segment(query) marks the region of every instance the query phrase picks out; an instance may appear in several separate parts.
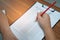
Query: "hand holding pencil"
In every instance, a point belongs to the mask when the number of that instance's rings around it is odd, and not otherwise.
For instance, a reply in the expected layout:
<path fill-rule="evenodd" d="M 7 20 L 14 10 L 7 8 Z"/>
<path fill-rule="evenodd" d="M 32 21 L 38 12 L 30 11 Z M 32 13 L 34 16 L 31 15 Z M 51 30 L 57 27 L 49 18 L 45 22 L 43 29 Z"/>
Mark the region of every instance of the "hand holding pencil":
<path fill-rule="evenodd" d="M 50 19 L 49 15 L 45 13 L 43 16 L 39 16 L 43 13 L 38 13 L 37 16 L 38 19 L 37 20 L 40 26 L 44 29 L 49 26 L 50 27 L 51 26 L 50 23 Z"/>
<path fill-rule="evenodd" d="M 51 26 L 50 23 L 50 18 L 48 14 L 46 14 L 46 10 L 47 11 L 53 6 L 55 6 L 53 5 L 57 2 L 55 1 L 49 6 L 48 7 L 44 12 L 38 13 L 36 20 L 37 22 L 38 20 L 38 22 L 44 29 L 47 25 L 47 27 L 50 26 Z"/>
<path fill-rule="evenodd" d="M 36 22 L 37 20 L 40 26 L 43 30 L 45 34 L 45 39 L 48 40 L 57 40 L 56 36 L 54 32 L 51 27 L 50 18 L 48 14 L 46 14 L 46 11 L 53 6 L 56 2 L 55 0 L 45 11 L 37 14 Z"/>

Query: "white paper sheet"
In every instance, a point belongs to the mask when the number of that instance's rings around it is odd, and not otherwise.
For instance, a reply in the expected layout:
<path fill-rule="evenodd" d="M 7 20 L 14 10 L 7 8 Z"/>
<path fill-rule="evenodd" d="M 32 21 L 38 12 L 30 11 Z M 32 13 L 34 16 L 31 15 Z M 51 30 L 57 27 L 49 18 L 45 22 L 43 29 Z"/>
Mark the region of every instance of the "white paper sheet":
<path fill-rule="evenodd" d="M 43 36 L 44 38 L 44 33 L 40 26 L 39 27 L 38 22 L 35 22 L 37 14 L 37 12 L 45 11 L 44 10 L 48 7 L 46 6 L 42 7 L 42 4 L 38 2 L 36 2 L 25 14 L 14 22 L 10 27 L 13 33 L 18 39 L 19 40 L 42 40 Z M 47 13 L 49 14 L 51 21 L 51 27 L 52 27 L 57 23 L 60 18 L 60 12 L 56 11 L 55 12 L 51 12 L 51 10 L 55 10 L 51 8 L 51 9 L 46 12 Z"/>

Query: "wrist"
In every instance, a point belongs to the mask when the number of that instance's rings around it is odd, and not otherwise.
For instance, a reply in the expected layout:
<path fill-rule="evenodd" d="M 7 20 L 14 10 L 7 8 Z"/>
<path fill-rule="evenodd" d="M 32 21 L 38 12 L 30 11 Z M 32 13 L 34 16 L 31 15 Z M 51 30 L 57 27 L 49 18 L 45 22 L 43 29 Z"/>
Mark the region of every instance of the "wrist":
<path fill-rule="evenodd" d="M 45 26 L 47 27 L 43 27 L 44 32 L 45 31 L 49 31 L 48 30 L 52 29 L 51 26 Z"/>

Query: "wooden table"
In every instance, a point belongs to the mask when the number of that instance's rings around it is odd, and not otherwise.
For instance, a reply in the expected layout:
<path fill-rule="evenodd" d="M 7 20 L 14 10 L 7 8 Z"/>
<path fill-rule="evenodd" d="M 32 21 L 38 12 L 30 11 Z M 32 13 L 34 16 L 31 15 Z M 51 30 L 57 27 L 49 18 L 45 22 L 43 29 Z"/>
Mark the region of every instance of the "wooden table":
<path fill-rule="evenodd" d="M 10 25 L 13 23 L 26 12 L 36 1 L 40 1 L 38 2 L 42 3 L 46 5 L 48 5 L 50 4 L 42 0 L 0 0 L 0 4 L 6 11 L 6 13 L 8 18 L 9 24 Z M 60 20 L 55 26 L 53 29 L 56 33 L 57 38 L 60 39 Z M 60 8 L 56 7 L 57 6 L 53 6 L 53 8 L 59 11 L 60 11 Z"/>

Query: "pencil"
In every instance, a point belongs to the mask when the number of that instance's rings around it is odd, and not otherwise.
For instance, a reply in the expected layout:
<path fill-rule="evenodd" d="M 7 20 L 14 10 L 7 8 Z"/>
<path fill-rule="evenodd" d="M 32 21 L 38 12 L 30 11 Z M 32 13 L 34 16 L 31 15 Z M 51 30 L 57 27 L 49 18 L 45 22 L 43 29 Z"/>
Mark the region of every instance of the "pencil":
<path fill-rule="evenodd" d="M 53 5 L 57 2 L 55 1 L 50 5 L 49 5 L 47 9 L 39 16 L 41 16 L 53 6 L 55 6 Z"/>
<path fill-rule="evenodd" d="M 53 3 L 48 6 L 48 8 L 39 16 L 44 16 L 42 15 L 46 13 L 45 12 L 49 10 L 51 7 L 55 5 L 56 1 L 53 2 Z M 39 18 L 36 18 L 36 22 L 37 20 Z"/>

